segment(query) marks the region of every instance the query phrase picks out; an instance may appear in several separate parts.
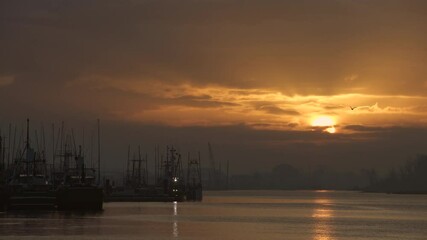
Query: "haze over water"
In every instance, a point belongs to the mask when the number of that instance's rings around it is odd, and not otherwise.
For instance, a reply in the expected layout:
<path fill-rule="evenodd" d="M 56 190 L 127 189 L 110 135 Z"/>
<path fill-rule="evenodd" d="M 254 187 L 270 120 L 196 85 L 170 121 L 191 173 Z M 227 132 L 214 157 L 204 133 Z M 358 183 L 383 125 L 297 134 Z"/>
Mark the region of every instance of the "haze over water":
<path fill-rule="evenodd" d="M 200 203 L 106 203 L 102 213 L 26 212 L 0 212 L 0 239 L 222 239 L 308 239 L 323 240 L 346 239 L 424 239 L 427 234 L 427 195 L 401 195 L 330 191 L 230 191 L 228 192 L 207 192 L 204 201 Z"/>

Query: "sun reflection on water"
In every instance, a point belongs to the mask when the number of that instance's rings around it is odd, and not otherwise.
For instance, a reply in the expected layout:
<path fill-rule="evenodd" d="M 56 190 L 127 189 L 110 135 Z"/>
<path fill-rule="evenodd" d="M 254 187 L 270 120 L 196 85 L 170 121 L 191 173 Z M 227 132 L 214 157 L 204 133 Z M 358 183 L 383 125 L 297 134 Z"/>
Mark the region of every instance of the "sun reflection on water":
<path fill-rule="evenodd" d="M 318 198 L 314 200 L 315 207 L 313 212 L 312 217 L 314 221 L 313 232 L 313 240 L 335 240 L 332 236 L 333 229 L 331 225 L 331 221 L 334 217 L 334 213 L 330 206 L 332 203 L 331 199 L 325 198 Z"/>

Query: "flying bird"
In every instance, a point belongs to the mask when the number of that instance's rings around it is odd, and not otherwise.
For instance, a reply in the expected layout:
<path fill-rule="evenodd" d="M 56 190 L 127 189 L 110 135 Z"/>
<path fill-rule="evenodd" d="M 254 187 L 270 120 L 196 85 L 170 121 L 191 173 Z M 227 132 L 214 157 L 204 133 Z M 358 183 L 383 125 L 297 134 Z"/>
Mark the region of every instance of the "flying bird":
<path fill-rule="evenodd" d="M 358 108 L 358 106 L 352 107 L 353 106 L 349 106 L 351 110 L 353 110 L 357 108 Z"/>

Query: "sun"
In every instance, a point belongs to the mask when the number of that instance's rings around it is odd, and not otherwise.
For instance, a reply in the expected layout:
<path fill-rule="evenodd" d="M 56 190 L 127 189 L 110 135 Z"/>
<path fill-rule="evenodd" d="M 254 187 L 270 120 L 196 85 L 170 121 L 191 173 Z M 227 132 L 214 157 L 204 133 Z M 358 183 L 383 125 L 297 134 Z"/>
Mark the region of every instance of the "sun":
<path fill-rule="evenodd" d="M 325 131 L 329 133 L 331 133 L 331 134 L 336 132 L 336 128 L 333 126 L 328 128 L 327 128 L 323 131 Z"/>
<path fill-rule="evenodd" d="M 314 118 L 313 118 L 311 122 L 311 126 L 316 127 L 328 127 L 323 131 L 325 131 L 329 133 L 335 133 L 336 131 L 335 127 L 334 126 L 336 123 L 335 119 L 333 117 L 327 116 L 318 116 Z"/>
<path fill-rule="evenodd" d="M 335 121 L 332 117 L 328 116 L 318 116 L 314 118 L 313 119 L 311 123 L 312 126 L 322 127 L 326 127 L 335 125 Z"/>

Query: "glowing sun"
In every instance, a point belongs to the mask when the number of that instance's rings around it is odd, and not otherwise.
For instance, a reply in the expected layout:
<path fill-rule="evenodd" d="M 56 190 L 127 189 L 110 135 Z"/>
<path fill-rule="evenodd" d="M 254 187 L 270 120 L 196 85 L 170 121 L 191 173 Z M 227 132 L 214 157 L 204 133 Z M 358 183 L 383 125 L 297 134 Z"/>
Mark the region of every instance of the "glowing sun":
<path fill-rule="evenodd" d="M 335 121 L 332 117 L 326 116 L 318 116 L 314 118 L 313 119 L 311 122 L 311 126 L 318 127 L 327 127 L 324 131 L 328 132 L 329 133 L 335 133 L 336 131 L 335 127 L 333 126 L 337 123 Z"/>

